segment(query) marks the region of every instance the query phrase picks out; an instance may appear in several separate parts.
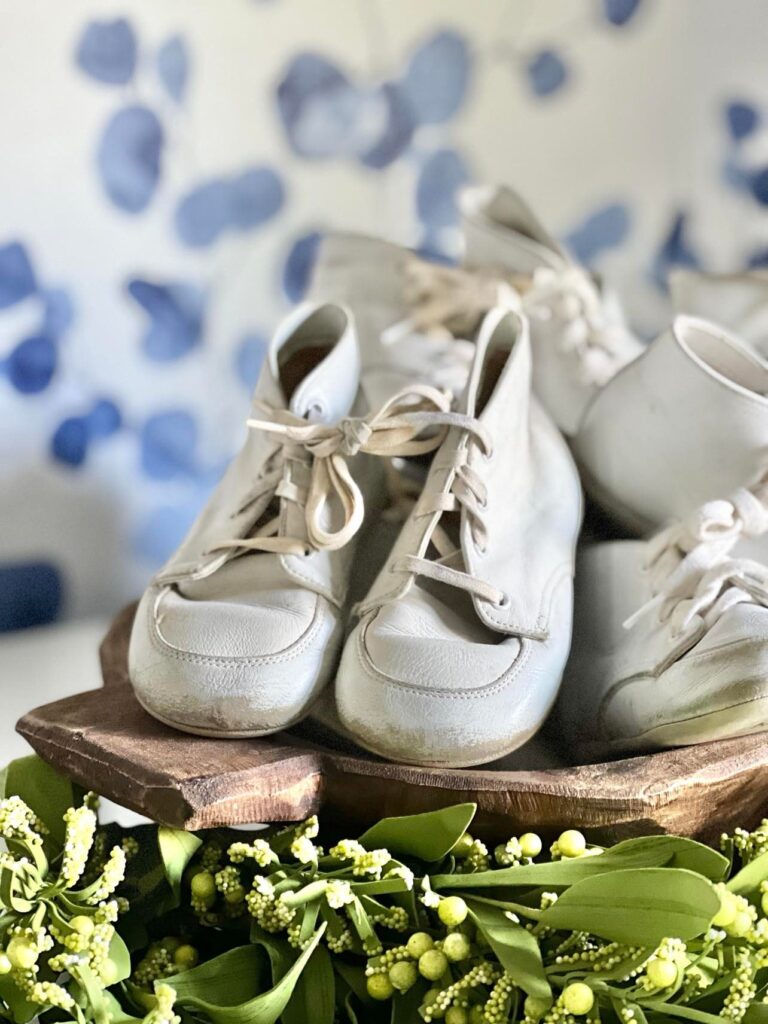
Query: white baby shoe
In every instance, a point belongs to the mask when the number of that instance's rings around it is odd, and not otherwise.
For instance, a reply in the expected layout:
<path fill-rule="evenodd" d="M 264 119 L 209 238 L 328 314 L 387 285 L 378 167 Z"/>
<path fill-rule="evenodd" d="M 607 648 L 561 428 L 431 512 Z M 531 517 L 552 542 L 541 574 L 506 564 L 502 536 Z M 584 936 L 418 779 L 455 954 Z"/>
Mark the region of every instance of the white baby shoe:
<path fill-rule="evenodd" d="M 330 233 L 321 239 L 308 290 L 310 301 L 342 303 L 351 310 L 355 318 L 361 357 L 361 384 L 374 407 L 382 406 L 391 395 L 415 383 L 424 383 L 459 396 L 465 385 L 474 352 L 471 342 L 446 330 L 424 330 L 413 317 L 415 297 L 412 291 L 415 268 L 425 267 L 427 274 L 433 266 L 407 249 L 384 240 L 351 233 Z"/>
<path fill-rule="evenodd" d="M 444 395 L 424 388 L 393 397 L 382 410 L 359 419 L 365 400 L 359 389 L 359 353 L 351 316 L 342 306 L 302 306 L 289 317 L 271 342 L 254 396 L 247 440 L 183 543 L 152 582 L 139 604 L 131 638 L 128 669 L 137 698 L 151 714 L 175 728 L 205 735 L 236 737 L 269 734 L 301 718 L 334 673 L 340 648 L 355 541 L 366 503 L 375 505 L 384 494 L 378 464 L 364 455 L 354 460 L 354 475 L 348 461 L 358 453 L 414 455 L 439 445 L 439 438 L 415 439 L 424 428 L 424 412 L 448 408 Z"/>
<path fill-rule="evenodd" d="M 752 345 L 763 357 L 768 357 L 768 270 L 758 270 L 729 274 L 708 273 L 684 268 L 676 268 L 669 274 L 669 288 L 675 312 L 707 319 L 724 327 Z"/>
<path fill-rule="evenodd" d="M 586 490 L 610 515 L 635 533 L 645 534 L 671 520 L 685 517 L 705 502 L 754 481 L 762 472 L 768 450 L 768 365 L 754 350 L 711 322 L 679 315 L 670 327 L 636 359 L 606 385 L 589 406 L 573 446 Z"/>
<path fill-rule="evenodd" d="M 358 611 L 360 620 L 346 642 L 336 682 L 337 707 L 343 725 L 366 749 L 395 760 L 429 765 L 464 766 L 493 760 L 522 745 L 541 725 L 556 696 L 570 644 L 573 560 L 581 513 L 581 492 L 575 467 L 560 433 L 530 394 L 530 346 L 526 320 L 498 308 L 486 316 L 477 339 L 472 371 L 458 412 L 436 418 L 451 427 L 434 458 L 425 486 L 402 530 L 387 563 Z"/>
<path fill-rule="evenodd" d="M 566 671 L 557 712 L 562 733 L 577 756 L 591 759 L 739 736 L 768 729 L 768 569 L 765 564 L 733 554 L 735 544 L 768 531 L 768 486 L 765 479 L 751 490 L 738 489 L 730 499 L 710 501 L 685 520 L 677 522 L 647 542 L 617 541 L 584 548 L 578 557 L 573 650 Z"/>
<path fill-rule="evenodd" d="M 617 298 L 587 270 L 573 261 L 547 232 L 520 196 L 507 187 L 475 187 L 466 189 L 460 198 L 465 246 L 464 264 L 486 278 L 485 293 L 494 279 L 502 279 L 508 302 L 510 291 L 530 321 L 533 390 L 560 429 L 569 436 L 575 434 L 589 400 L 622 367 L 642 352 L 642 345 L 626 326 Z"/>

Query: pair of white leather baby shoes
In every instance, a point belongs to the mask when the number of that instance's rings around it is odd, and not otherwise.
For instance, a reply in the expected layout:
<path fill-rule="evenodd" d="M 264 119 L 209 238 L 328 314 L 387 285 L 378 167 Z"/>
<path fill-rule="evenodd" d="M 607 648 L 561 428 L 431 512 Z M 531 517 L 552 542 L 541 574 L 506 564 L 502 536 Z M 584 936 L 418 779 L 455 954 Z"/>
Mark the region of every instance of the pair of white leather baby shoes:
<path fill-rule="evenodd" d="M 581 515 L 580 479 L 558 427 L 571 434 L 597 389 L 640 350 L 597 283 L 564 255 L 518 198 L 507 190 L 471 190 L 464 196 L 465 268 L 432 265 L 389 243 L 352 235 L 331 236 L 323 243 L 311 291 L 312 304 L 293 313 L 271 344 L 256 392 L 247 441 L 183 544 L 142 597 L 131 638 L 130 674 L 137 696 L 149 712 L 176 728 L 211 736 L 254 736 L 275 732 L 306 715 L 319 695 L 333 684 L 340 723 L 362 746 L 393 759 L 433 765 L 468 765 L 492 760 L 520 746 L 540 727 L 557 695 L 571 640 L 574 556 Z M 385 496 L 385 467 L 394 457 L 405 458 L 413 502 L 399 534 L 370 586 L 373 544 L 357 545 L 363 524 L 377 523 Z M 429 470 L 420 474 L 408 458 L 434 452 Z"/>
<path fill-rule="evenodd" d="M 679 314 L 667 331 L 606 385 L 589 405 L 573 444 L 586 490 L 629 534 L 652 536 L 650 540 L 620 540 L 583 547 L 578 561 L 574 642 L 559 704 L 559 726 L 577 755 L 590 758 L 733 737 L 768 729 L 768 489 L 766 482 L 768 447 L 768 364 L 756 349 L 708 320 Z M 672 282 L 678 306 L 700 310 L 718 294 L 720 315 L 737 321 L 750 311 L 752 325 L 758 324 L 760 279 L 709 279 L 688 273 Z"/>

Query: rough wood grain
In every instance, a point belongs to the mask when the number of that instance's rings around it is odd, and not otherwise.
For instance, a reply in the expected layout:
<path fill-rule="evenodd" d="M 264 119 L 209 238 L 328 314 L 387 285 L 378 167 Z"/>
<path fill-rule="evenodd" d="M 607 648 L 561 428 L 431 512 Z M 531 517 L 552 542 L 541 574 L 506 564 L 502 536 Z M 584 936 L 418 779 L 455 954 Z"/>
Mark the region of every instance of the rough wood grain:
<path fill-rule="evenodd" d="M 316 811 L 353 825 L 362 826 L 382 816 L 423 811 L 465 800 L 478 802 L 477 833 L 491 839 L 534 828 L 549 836 L 566 826 L 581 827 L 606 840 L 661 831 L 710 839 L 738 824 L 748 826 L 758 821 L 768 805 L 768 737 L 762 735 L 597 765 L 541 770 L 515 771 L 497 769 L 443 770 L 390 764 L 361 752 L 342 737 L 312 724 L 261 740 L 219 740 L 191 737 L 161 725 L 143 711 L 133 697 L 127 675 L 126 658 L 133 608 L 126 609 L 115 621 L 100 649 L 106 689 L 71 697 L 32 711 L 20 721 L 17 728 L 41 756 L 86 786 L 123 805 L 164 823 L 190 829 L 265 821 L 296 820 Z"/>

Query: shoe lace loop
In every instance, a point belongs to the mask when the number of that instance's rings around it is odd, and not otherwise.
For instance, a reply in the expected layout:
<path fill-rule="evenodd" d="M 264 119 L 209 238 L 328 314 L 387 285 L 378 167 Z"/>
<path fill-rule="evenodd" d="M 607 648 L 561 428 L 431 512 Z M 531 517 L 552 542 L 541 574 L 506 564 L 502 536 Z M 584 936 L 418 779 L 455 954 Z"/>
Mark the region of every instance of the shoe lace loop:
<path fill-rule="evenodd" d="M 572 265 L 559 269 L 539 266 L 531 275 L 514 274 L 498 269 L 471 269 L 440 265 L 414 258 L 406 266 L 406 298 L 412 310 L 410 317 L 389 329 L 398 335 L 409 332 L 427 335 L 471 337 L 481 317 L 496 305 L 506 305 L 538 321 L 557 320 L 559 325 L 559 344 L 562 352 L 576 354 L 581 382 L 590 385 L 603 385 L 614 374 L 620 361 L 619 347 L 624 335 L 623 326 L 607 317 L 603 300 L 593 278 L 581 267 Z"/>
<path fill-rule="evenodd" d="M 741 538 L 760 536 L 768 530 L 768 477 L 764 477 L 751 488 L 739 488 L 729 499 L 712 501 L 703 505 L 691 516 L 668 527 L 649 541 L 645 568 L 651 575 L 652 598 L 625 621 L 624 625 L 628 630 L 654 609 L 660 623 L 668 622 L 673 640 L 702 634 L 709 630 L 725 612 L 739 603 L 750 602 L 768 607 L 768 567 L 749 558 L 734 558 L 729 554 Z"/>
<path fill-rule="evenodd" d="M 349 542 L 363 524 L 364 498 L 346 462 L 360 452 L 386 457 L 419 455 L 437 449 L 444 439 L 449 425 L 442 420 L 449 415 L 450 397 L 426 384 L 405 388 L 393 397 L 378 411 L 365 417 L 345 417 L 335 424 L 312 423 L 286 410 L 261 402 L 255 404 L 264 417 L 247 420 L 248 427 L 274 436 L 278 445 L 252 491 L 234 515 L 239 515 L 268 494 L 297 504 L 304 510 L 307 539 L 282 535 L 279 515 L 260 526 L 253 535 L 221 541 L 213 550 L 238 550 L 272 552 L 284 554 L 305 554 L 310 550 L 337 550 Z M 334 500 L 342 510 L 342 522 L 336 530 L 323 527 L 324 510 Z"/>

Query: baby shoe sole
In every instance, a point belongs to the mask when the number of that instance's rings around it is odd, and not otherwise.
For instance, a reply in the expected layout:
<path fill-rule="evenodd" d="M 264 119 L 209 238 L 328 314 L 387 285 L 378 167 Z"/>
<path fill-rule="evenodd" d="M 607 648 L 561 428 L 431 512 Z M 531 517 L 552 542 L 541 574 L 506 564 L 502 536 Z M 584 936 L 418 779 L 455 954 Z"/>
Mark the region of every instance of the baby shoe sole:
<path fill-rule="evenodd" d="M 143 709 L 152 717 L 169 727 L 187 734 L 216 739 L 241 739 L 265 737 L 284 731 L 308 716 L 319 699 L 320 693 L 313 699 L 308 707 L 292 718 L 280 725 L 259 730 L 223 730 L 194 726 L 179 722 L 162 715 L 146 705 L 134 691 L 134 696 Z"/>

